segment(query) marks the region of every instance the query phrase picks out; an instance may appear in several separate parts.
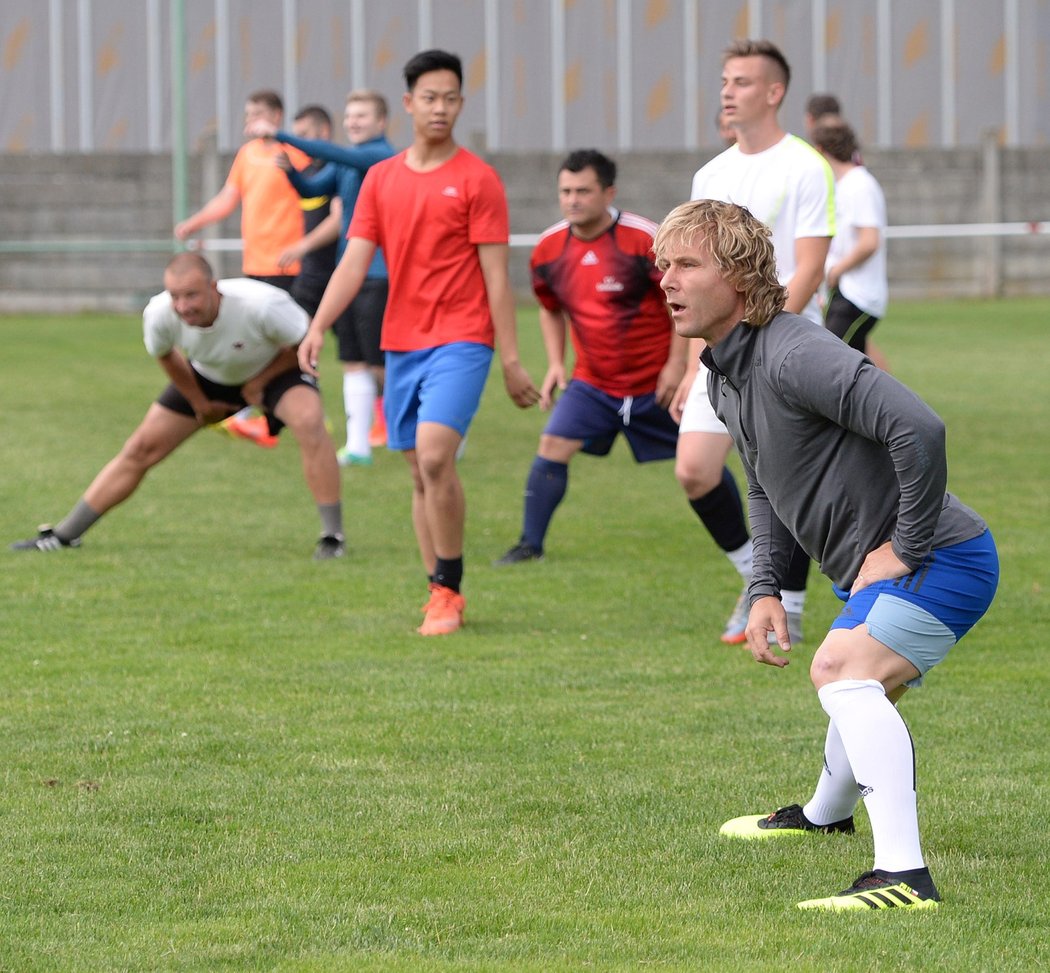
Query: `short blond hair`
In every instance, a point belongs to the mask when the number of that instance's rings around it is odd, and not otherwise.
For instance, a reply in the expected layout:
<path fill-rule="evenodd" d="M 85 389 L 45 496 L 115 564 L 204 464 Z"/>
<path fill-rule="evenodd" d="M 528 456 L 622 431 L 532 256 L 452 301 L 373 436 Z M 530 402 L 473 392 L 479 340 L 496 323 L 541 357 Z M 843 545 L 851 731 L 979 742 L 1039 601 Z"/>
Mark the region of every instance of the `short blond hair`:
<path fill-rule="evenodd" d="M 353 102 L 364 102 L 372 104 L 378 119 L 383 120 L 388 118 L 389 110 L 386 98 L 376 90 L 366 88 L 352 89 L 346 96 L 345 103 L 349 104 Z"/>
<path fill-rule="evenodd" d="M 669 213 L 660 226 L 654 240 L 653 251 L 658 262 L 664 261 L 669 250 L 696 245 L 700 241 L 705 243 L 724 279 L 742 293 L 745 302 L 744 321 L 755 327 L 766 326 L 784 307 L 788 291 L 778 281 L 775 256 L 769 228 L 743 207 L 730 203 L 704 199 L 681 204 Z"/>

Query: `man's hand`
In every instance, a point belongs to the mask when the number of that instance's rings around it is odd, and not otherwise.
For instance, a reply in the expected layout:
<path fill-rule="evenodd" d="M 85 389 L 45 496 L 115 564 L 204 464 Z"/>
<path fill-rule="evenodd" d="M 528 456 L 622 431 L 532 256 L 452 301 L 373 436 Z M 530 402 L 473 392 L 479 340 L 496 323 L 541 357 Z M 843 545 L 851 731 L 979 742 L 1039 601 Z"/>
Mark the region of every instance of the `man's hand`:
<path fill-rule="evenodd" d="M 520 361 L 503 362 L 503 374 L 505 386 L 509 396 L 518 407 L 524 409 L 536 404 L 540 398 L 540 394 L 533 384 L 531 379 Z"/>
<path fill-rule="evenodd" d="M 278 266 L 281 270 L 285 270 L 290 266 L 301 261 L 305 254 L 301 242 L 292 245 L 284 250 L 278 255 L 277 262 Z"/>
<path fill-rule="evenodd" d="M 278 128 L 270 122 L 263 120 L 256 120 L 246 124 L 244 130 L 244 135 L 251 138 L 273 138 Z"/>
<path fill-rule="evenodd" d="M 293 167 L 290 159 L 288 155 L 285 151 L 278 151 L 274 157 L 274 165 L 286 172 L 292 171 Z"/>
<path fill-rule="evenodd" d="M 567 386 L 567 381 L 564 364 L 549 367 L 541 385 L 539 403 L 541 410 L 548 411 L 554 404 L 556 392 L 564 391 Z"/>
<path fill-rule="evenodd" d="M 320 353 L 324 343 L 324 334 L 311 327 L 298 347 L 297 354 L 299 366 L 304 372 L 318 378 L 318 365 Z"/>
<path fill-rule="evenodd" d="M 206 400 L 194 406 L 195 416 L 202 425 L 211 425 L 222 421 L 239 410 L 237 405 L 216 400 Z"/>
<path fill-rule="evenodd" d="M 785 652 L 790 652 L 791 646 L 786 613 L 780 600 L 770 595 L 759 599 L 752 605 L 746 630 L 748 648 L 756 662 L 781 668 L 790 664 L 788 659 L 775 655 L 768 641 L 768 632 L 774 631 L 780 649 Z"/>
<path fill-rule="evenodd" d="M 686 371 L 686 362 L 680 358 L 671 358 L 664 365 L 658 377 L 655 392 L 656 401 L 662 407 L 670 411 L 676 398 L 677 391 L 681 384 Z"/>
<path fill-rule="evenodd" d="M 241 388 L 241 395 L 247 403 L 261 409 L 263 405 L 263 395 L 265 384 L 261 382 L 256 378 L 251 378 Z"/>
<path fill-rule="evenodd" d="M 687 370 L 673 395 L 669 409 L 670 416 L 680 424 L 685 405 L 698 372 L 694 370 Z"/>
<path fill-rule="evenodd" d="M 855 580 L 850 590 L 851 596 L 875 582 L 900 578 L 912 573 L 912 569 L 899 559 L 892 549 L 891 542 L 887 541 L 867 555 Z"/>

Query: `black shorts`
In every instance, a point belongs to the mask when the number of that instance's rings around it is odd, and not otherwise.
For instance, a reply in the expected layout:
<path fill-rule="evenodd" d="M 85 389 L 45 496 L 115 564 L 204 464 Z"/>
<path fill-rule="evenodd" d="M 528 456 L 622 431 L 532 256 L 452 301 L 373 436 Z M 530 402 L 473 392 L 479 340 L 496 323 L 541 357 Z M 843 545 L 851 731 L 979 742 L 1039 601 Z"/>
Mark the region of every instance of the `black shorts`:
<path fill-rule="evenodd" d="M 263 282 L 269 284 L 289 293 L 296 279 L 295 275 L 246 275 L 251 279 Z"/>
<path fill-rule="evenodd" d="M 271 435 L 277 435 L 284 425 L 275 415 L 274 411 L 283 395 L 291 388 L 301 385 L 308 386 L 319 392 L 316 379 L 295 367 L 275 376 L 266 386 L 263 392 L 263 408 Z M 241 387 L 224 385 L 211 381 L 193 369 L 193 373 L 199 387 L 209 399 L 228 403 L 240 409 L 248 405 L 241 394 Z M 156 403 L 186 417 L 195 417 L 195 411 L 180 391 L 173 384 L 169 384 L 156 399 Z"/>
<path fill-rule="evenodd" d="M 826 328 L 854 349 L 865 352 L 867 338 L 879 319 L 863 311 L 847 299 L 836 289 L 831 293 L 827 306 L 824 323 Z"/>
<path fill-rule="evenodd" d="M 384 366 L 384 356 L 380 346 L 382 323 L 388 296 L 388 280 L 384 278 L 367 278 L 357 296 L 335 322 L 334 327 L 338 342 L 338 359 L 342 362 L 363 362 L 372 366 Z"/>
<path fill-rule="evenodd" d="M 311 318 L 315 316 L 329 279 L 328 277 L 300 273 L 294 280 L 289 292 L 291 297 L 304 309 Z"/>

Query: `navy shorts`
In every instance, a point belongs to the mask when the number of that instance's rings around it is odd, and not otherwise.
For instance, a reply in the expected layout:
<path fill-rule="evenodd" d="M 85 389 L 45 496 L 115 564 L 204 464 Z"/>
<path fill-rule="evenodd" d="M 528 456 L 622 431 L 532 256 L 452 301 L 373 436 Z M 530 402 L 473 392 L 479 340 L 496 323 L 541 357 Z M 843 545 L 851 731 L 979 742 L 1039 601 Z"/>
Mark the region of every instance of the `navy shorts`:
<path fill-rule="evenodd" d="M 388 294 L 388 280 L 384 278 L 367 278 L 355 298 L 334 323 L 333 329 L 337 337 L 337 351 L 339 362 L 365 363 L 372 366 L 380 367 L 384 365 L 384 355 L 380 348 L 382 325 Z"/>
<path fill-rule="evenodd" d="M 637 463 L 675 458 L 679 429 L 668 411 L 656 402 L 655 393 L 620 398 L 608 394 L 581 380 L 573 379 L 558 399 L 543 434 L 584 442 L 582 451 L 591 455 L 603 456 L 609 453 L 619 433 L 625 435 Z"/>
<path fill-rule="evenodd" d="M 302 372 L 296 367 L 276 375 L 266 386 L 263 392 L 263 410 L 266 417 L 271 435 L 277 435 L 284 425 L 274 414 L 279 401 L 290 388 L 301 385 L 308 386 L 319 392 L 317 381 L 313 376 Z M 230 414 L 248 405 L 241 394 L 241 386 L 229 386 L 211 381 L 193 369 L 193 373 L 199 387 L 209 399 L 228 403 L 235 407 Z M 189 402 L 173 384 L 169 384 L 156 399 L 156 403 L 186 417 L 194 417 L 195 413 Z"/>
<path fill-rule="evenodd" d="M 835 586 L 834 591 L 846 604 L 831 626 L 833 630 L 865 624 L 870 635 L 912 663 L 920 673 L 919 684 L 922 675 L 945 658 L 948 652 L 986 612 L 993 599 L 999 581 L 999 563 L 995 543 L 989 530 L 970 540 L 932 551 L 918 570 L 904 577 L 874 583 L 850 597 L 848 592 Z"/>

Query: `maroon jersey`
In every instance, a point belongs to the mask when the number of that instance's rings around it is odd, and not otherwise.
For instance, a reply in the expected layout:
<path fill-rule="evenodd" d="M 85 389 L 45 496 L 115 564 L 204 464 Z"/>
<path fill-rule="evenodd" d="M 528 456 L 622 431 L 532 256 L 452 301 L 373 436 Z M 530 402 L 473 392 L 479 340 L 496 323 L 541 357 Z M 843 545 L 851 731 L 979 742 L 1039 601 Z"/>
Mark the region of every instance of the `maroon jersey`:
<path fill-rule="evenodd" d="M 571 323 L 571 338 L 576 360 L 572 376 L 618 398 L 653 393 L 660 372 L 669 357 L 672 330 L 651 249 L 657 224 L 637 215 L 622 211 L 603 234 L 589 242 L 574 237 L 566 220 L 544 231 L 531 256 L 532 286 L 541 305 L 551 312 L 567 312 Z"/>

